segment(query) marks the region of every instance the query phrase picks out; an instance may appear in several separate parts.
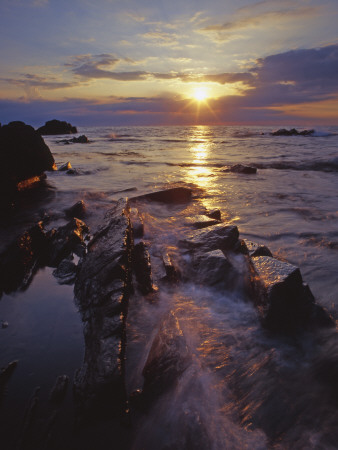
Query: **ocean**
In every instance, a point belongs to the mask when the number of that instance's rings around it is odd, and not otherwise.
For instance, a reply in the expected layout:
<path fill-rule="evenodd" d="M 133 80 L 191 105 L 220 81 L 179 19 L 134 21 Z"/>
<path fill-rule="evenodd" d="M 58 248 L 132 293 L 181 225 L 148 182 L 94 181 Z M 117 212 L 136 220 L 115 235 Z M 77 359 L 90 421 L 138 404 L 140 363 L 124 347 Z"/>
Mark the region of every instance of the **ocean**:
<path fill-rule="evenodd" d="M 60 142 L 70 136 L 44 136 L 58 166 L 70 161 L 75 174 L 59 171 L 47 173 L 47 188 L 44 194 L 25 201 L 19 211 L 2 219 L 0 236 L 3 244 L 46 214 L 51 217 L 50 227 L 65 224 L 64 210 L 80 200 L 85 201 L 87 212 L 85 220 L 93 235 L 112 203 L 123 197 L 132 197 L 175 186 L 185 186 L 193 189 L 195 200 L 188 211 L 173 211 L 165 207 L 144 210 L 145 237 L 153 248 L 160 245 L 175 246 L 183 230 L 183 216 L 198 214 L 202 208 L 222 210 L 222 221 L 239 226 L 240 237 L 268 246 L 274 255 L 299 267 L 304 280 L 310 287 L 318 303 L 325 307 L 334 318 L 338 319 L 338 127 L 321 127 L 309 136 L 272 136 L 273 127 L 197 126 L 163 127 L 78 127 L 78 134 L 85 134 L 90 142 L 86 144 Z M 119 429 L 99 428 L 75 438 L 71 424 L 73 411 L 71 392 L 67 395 L 64 412 L 57 423 L 58 435 L 48 448 L 55 448 L 71 439 L 82 439 L 80 448 L 89 448 L 100 433 L 101 448 L 142 449 L 199 449 L 197 442 L 176 444 L 174 436 L 189 428 L 193 437 L 195 427 L 205 430 L 211 449 L 316 448 L 338 448 L 337 413 L 337 386 L 334 397 L 330 386 L 338 376 L 338 344 L 335 330 L 302 335 L 296 342 L 285 337 L 269 335 L 262 329 L 253 306 L 244 301 L 238 292 L 217 293 L 196 283 L 163 292 L 158 306 L 131 301 L 127 325 L 127 384 L 129 392 L 142 387 L 142 369 L 153 334 L 162 315 L 169 310 L 174 310 L 186 335 L 194 357 L 194 367 L 185 374 L 174 398 L 165 398 L 132 433 L 125 433 Z M 13 446 L 21 429 L 26 405 L 36 387 L 40 386 L 40 411 L 48 409 L 48 393 L 57 375 L 65 373 L 72 377 L 76 369 L 81 366 L 83 351 L 82 323 L 73 300 L 73 287 L 58 284 L 49 267 L 38 272 L 27 290 L 3 296 L 0 302 L 0 321 L 7 321 L 9 326 L 0 330 L 0 368 L 14 360 L 20 360 L 3 396 L 0 412 L 4 438 Z M 234 173 L 223 169 L 237 163 L 257 168 L 257 174 Z M 121 447 L 109 447 L 119 433 L 124 436 Z"/>

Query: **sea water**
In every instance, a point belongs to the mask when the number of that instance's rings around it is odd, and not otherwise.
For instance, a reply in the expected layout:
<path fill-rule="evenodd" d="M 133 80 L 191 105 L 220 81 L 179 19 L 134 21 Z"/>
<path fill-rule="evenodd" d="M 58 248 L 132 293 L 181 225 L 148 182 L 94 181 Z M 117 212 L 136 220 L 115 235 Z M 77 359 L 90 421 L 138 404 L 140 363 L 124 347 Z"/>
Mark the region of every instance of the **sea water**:
<path fill-rule="evenodd" d="M 275 256 L 297 265 L 319 303 L 337 319 L 338 253 L 338 127 L 317 129 L 312 136 L 273 136 L 269 127 L 90 127 L 78 129 L 90 139 L 88 144 L 66 144 L 62 141 L 70 136 L 50 136 L 45 138 L 58 166 L 69 161 L 76 173 L 48 172 L 48 195 L 26 206 L 2 224 L 1 237 L 12 236 L 46 212 L 51 216 L 53 225 L 64 223 L 64 209 L 83 199 L 87 207 L 86 222 L 94 233 L 112 203 L 122 197 L 131 197 L 173 186 L 190 186 L 197 195 L 189 213 L 197 213 L 200 206 L 221 209 L 223 221 L 238 225 L 240 236 L 268 246 Z M 221 293 L 190 283 L 171 290 L 163 290 L 156 308 L 136 297 L 131 300 L 127 325 L 127 385 L 129 393 L 142 386 L 142 369 L 160 320 L 169 311 L 174 311 L 187 338 L 194 361 L 181 380 L 174 397 L 162 399 L 134 431 L 129 447 L 137 449 L 180 448 L 199 449 L 198 436 L 213 449 L 274 448 L 338 448 L 336 399 L 324 381 L 337 375 L 338 347 L 334 331 L 302 336 L 297 342 L 267 334 L 262 330 L 253 306 L 245 301 L 238 292 Z M 71 289 L 55 286 L 55 295 L 62 299 L 58 308 L 48 292 L 45 274 L 39 274 L 25 293 L 4 296 L 0 302 L 0 319 L 10 318 L 8 328 L 2 330 L 0 367 L 13 359 L 22 359 L 10 383 L 4 405 L 11 413 L 6 425 L 18 430 L 14 417 L 31 392 L 34 383 L 49 384 L 62 372 L 70 373 L 81 364 L 83 350 L 79 337 L 80 319 L 73 305 Z M 143 211 L 147 238 L 154 248 L 158 245 L 174 246 L 183 230 L 181 213 L 154 206 Z M 225 171 L 224 167 L 237 164 L 249 165 L 257 168 L 257 174 L 242 174 Z M 47 329 L 61 310 L 64 315 L 64 331 L 62 340 L 54 328 Z M 54 364 L 60 366 L 50 371 L 40 362 L 44 354 L 55 354 Z M 187 428 L 192 436 L 199 430 L 194 441 L 179 441 L 176 434 L 184 434 Z M 41 314 L 41 327 L 32 314 L 32 295 Z M 73 361 L 65 364 L 60 355 L 64 346 L 66 358 L 73 354 Z M 40 373 L 32 383 L 28 381 L 36 371 Z M 47 344 L 38 346 L 39 335 Z M 27 323 L 33 327 L 34 332 L 27 333 Z"/>

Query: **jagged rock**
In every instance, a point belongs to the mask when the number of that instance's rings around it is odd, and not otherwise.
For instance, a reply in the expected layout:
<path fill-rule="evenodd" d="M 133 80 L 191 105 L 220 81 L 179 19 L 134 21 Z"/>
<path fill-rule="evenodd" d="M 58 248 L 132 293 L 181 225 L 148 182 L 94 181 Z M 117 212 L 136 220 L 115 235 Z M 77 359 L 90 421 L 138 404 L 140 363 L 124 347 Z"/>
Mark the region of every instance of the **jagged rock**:
<path fill-rule="evenodd" d="M 65 213 L 67 217 L 71 218 L 75 218 L 82 219 L 85 217 L 86 213 L 86 208 L 85 204 L 83 200 L 77 201 L 74 205 L 69 208 L 65 209 Z"/>
<path fill-rule="evenodd" d="M 280 129 L 276 131 L 271 133 L 271 135 L 276 136 L 289 136 L 302 135 L 309 136 L 307 135 L 312 135 L 315 131 L 314 129 L 308 130 L 304 130 L 300 132 L 299 132 L 294 128 L 289 130 L 285 129 Z"/>
<path fill-rule="evenodd" d="M 165 276 L 162 280 L 168 281 L 171 282 L 177 282 L 181 277 L 180 271 L 175 267 L 170 256 L 167 252 L 163 252 L 162 254 L 162 258 L 163 264 L 165 271 Z"/>
<path fill-rule="evenodd" d="M 203 228 L 220 223 L 220 221 L 216 219 L 208 217 L 207 215 L 195 215 L 197 216 L 188 217 L 184 220 L 186 225 L 190 225 L 196 228 Z"/>
<path fill-rule="evenodd" d="M 189 249 L 203 248 L 207 251 L 216 250 L 218 249 L 225 250 L 233 249 L 237 243 L 239 235 L 238 228 L 233 225 L 222 224 L 218 224 L 207 228 L 190 233 L 187 238 L 180 241 L 180 245 Z"/>
<path fill-rule="evenodd" d="M 244 242 L 246 246 L 248 253 L 251 257 L 260 256 L 267 256 L 274 257 L 269 249 L 269 248 L 264 245 L 253 242 L 245 239 L 243 239 Z"/>
<path fill-rule="evenodd" d="M 215 219 L 219 221 L 221 221 L 221 211 L 218 209 L 213 209 L 206 212 L 206 216 L 211 217 L 209 218 Z"/>
<path fill-rule="evenodd" d="M 151 268 L 150 257 L 149 253 L 143 241 L 142 241 L 134 246 L 133 253 L 133 269 L 135 273 L 139 290 L 144 295 L 148 294 L 154 291 Z"/>
<path fill-rule="evenodd" d="M 44 171 L 51 170 L 55 170 L 55 166 L 54 159 L 48 147 L 41 136 L 32 127 L 21 122 L 12 122 L 0 128 L 0 200 L 6 201 L 5 196 L 13 194 L 38 184 L 41 180 L 45 178 Z"/>
<path fill-rule="evenodd" d="M 46 249 L 46 265 L 53 267 L 57 267 L 62 260 L 66 258 L 72 253 L 82 256 L 85 251 L 84 234 L 89 232 L 87 225 L 79 219 L 73 218 L 69 223 L 55 230 L 56 229 L 51 230 L 47 235 L 49 243 Z"/>
<path fill-rule="evenodd" d="M 0 256 L 0 296 L 3 292 L 8 293 L 21 289 L 24 289 L 28 287 L 44 253 L 45 249 L 48 244 L 48 240 L 44 230 L 42 220 L 39 223 L 25 232 L 12 242 Z"/>
<path fill-rule="evenodd" d="M 69 259 L 65 259 L 61 261 L 56 270 L 53 271 L 53 275 L 57 278 L 59 284 L 72 284 L 75 280 L 76 275 L 77 267 L 75 263 Z"/>
<path fill-rule="evenodd" d="M 198 283 L 210 286 L 221 285 L 227 286 L 235 271 L 233 266 L 229 260 L 220 249 L 207 252 L 198 252 L 193 255 L 193 267 L 195 275 L 194 278 Z"/>
<path fill-rule="evenodd" d="M 140 216 L 137 208 L 130 208 L 130 213 L 129 215 L 133 232 L 133 235 L 134 239 L 141 238 L 143 237 L 144 233 L 144 224 L 142 219 Z"/>
<path fill-rule="evenodd" d="M 67 171 L 71 169 L 72 169 L 71 163 L 69 161 L 65 163 L 58 168 L 58 171 Z"/>
<path fill-rule="evenodd" d="M 159 330 L 156 335 L 153 342 L 146 362 L 143 371 L 144 380 L 143 393 L 146 397 L 150 398 L 158 396 L 170 388 L 175 384 L 191 363 L 192 357 L 184 336 L 174 312 L 170 311 L 164 318 L 161 323 Z"/>
<path fill-rule="evenodd" d="M 55 120 L 47 121 L 44 126 L 43 126 L 37 129 L 37 132 L 42 135 L 48 135 L 69 134 L 73 134 L 77 133 L 77 128 L 73 126 L 65 121 L 61 121 L 57 120 L 53 119 Z"/>
<path fill-rule="evenodd" d="M 66 375 L 62 375 L 58 376 L 49 396 L 49 401 L 52 402 L 57 403 L 61 402 L 64 398 L 65 397 L 69 381 L 69 377 Z"/>
<path fill-rule="evenodd" d="M 257 173 L 257 169 L 256 167 L 246 166 L 241 164 L 237 164 L 232 166 L 227 166 L 223 168 L 222 169 L 223 172 L 229 172 L 245 174 L 255 174 Z"/>
<path fill-rule="evenodd" d="M 106 215 L 103 225 L 94 236 L 88 245 L 88 252 L 80 261 L 74 289 L 75 297 L 81 313 L 84 324 L 85 350 L 83 365 L 77 372 L 74 383 L 76 399 L 82 410 L 94 414 L 99 411 L 102 413 L 111 411 L 114 406 L 120 408 L 125 398 L 124 380 L 123 376 L 124 368 L 124 345 L 125 315 L 128 303 L 130 283 L 131 247 L 131 233 L 130 222 L 127 216 L 127 203 L 121 199 Z"/>
<path fill-rule="evenodd" d="M 87 137 L 88 136 L 82 135 L 81 136 L 72 138 L 73 139 L 64 139 L 56 142 L 59 143 L 69 144 L 72 143 L 88 143 L 90 142 Z"/>
<path fill-rule="evenodd" d="M 192 197 L 192 190 L 184 187 L 176 187 L 178 188 L 173 188 L 155 192 L 135 197 L 130 198 L 130 202 L 141 201 L 150 201 L 166 203 L 168 204 L 173 203 L 185 203 L 190 201 Z"/>
<path fill-rule="evenodd" d="M 254 279 L 255 289 L 255 301 L 265 326 L 273 331 L 290 332 L 296 331 L 305 327 L 322 326 L 333 326 L 334 322 L 322 307 L 314 302 L 315 300 L 308 286 L 303 283 L 302 277 L 299 269 L 291 264 L 266 256 L 259 256 L 252 258 L 252 262 L 256 278 Z"/>

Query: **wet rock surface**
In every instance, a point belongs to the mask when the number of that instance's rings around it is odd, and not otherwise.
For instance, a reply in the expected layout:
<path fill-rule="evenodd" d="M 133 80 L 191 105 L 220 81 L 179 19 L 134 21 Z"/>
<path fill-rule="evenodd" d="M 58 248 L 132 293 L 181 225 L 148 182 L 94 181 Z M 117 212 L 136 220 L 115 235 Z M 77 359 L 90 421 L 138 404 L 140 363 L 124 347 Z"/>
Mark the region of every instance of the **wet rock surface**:
<path fill-rule="evenodd" d="M 82 200 L 81 200 L 77 202 L 69 208 L 65 209 L 65 213 L 68 218 L 75 218 L 82 219 L 85 217 L 86 213 L 86 206 L 84 201 Z"/>
<path fill-rule="evenodd" d="M 135 273 L 136 277 L 137 283 L 138 288 L 143 295 L 147 295 L 155 290 L 153 283 L 151 268 L 150 256 L 145 244 L 142 240 L 134 246 L 132 255 L 133 269 Z"/>
<path fill-rule="evenodd" d="M 30 126 L 22 122 L 12 122 L 0 128 L 0 201 L 5 201 L 4 195 L 12 195 L 19 190 L 23 190 L 30 187 L 43 179 L 44 172 L 50 170 L 54 170 L 55 166 L 54 159 L 48 147 L 41 136 Z"/>
<path fill-rule="evenodd" d="M 37 132 L 42 135 L 48 135 L 69 134 L 73 134 L 77 133 L 77 128 L 69 123 L 65 121 L 61 121 L 54 119 L 53 120 L 47 121 L 44 125 L 37 129 Z"/>
<path fill-rule="evenodd" d="M 130 202 L 143 201 L 159 202 L 168 204 L 175 203 L 185 203 L 191 201 L 192 197 L 192 193 L 191 189 L 183 187 L 176 187 L 178 188 L 173 188 L 155 192 L 135 197 L 130 198 Z"/>
<path fill-rule="evenodd" d="M 239 233 L 237 227 L 233 225 L 219 224 L 194 232 L 189 234 L 187 238 L 180 241 L 181 246 L 189 249 L 193 249 L 202 248 L 210 251 L 213 250 L 222 249 L 226 250 L 233 249 L 238 241 Z"/>

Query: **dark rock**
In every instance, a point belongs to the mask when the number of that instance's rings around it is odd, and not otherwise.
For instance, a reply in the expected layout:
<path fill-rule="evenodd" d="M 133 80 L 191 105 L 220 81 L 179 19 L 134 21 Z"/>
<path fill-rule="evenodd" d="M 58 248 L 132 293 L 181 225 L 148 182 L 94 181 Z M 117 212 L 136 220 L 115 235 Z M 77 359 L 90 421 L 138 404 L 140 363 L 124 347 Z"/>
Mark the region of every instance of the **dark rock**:
<path fill-rule="evenodd" d="M 333 326 L 334 322 L 322 307 L 314 302 L 315 300 L 308 286 L 304 284 L 302 278 L 299 268 L 292 265 L 267 256 L 252 257 L 252 262 L 256 278 L 254 281 L 256 297 L 256 304 L 261 315 L 264 325 L 271 330 L 279 332 L 294 332 L 304 328 L 310 328 L 318 326 Z"/>
<path fill-rule="evenodd" d="M 66 171 L 72 169 L 71 163 L 69 161 L 65 163 L 58 168 L 58 171 Z"/>
<path fill-rule="evenodd" d="M 135 273 L 137 282 L 138 288 L 143 295 L 149 294 L 154 291 L 151 268 L 150 257 L 149 253 L 143 241 L 142 241 L 134 246 L 133 251 L 133 269 Z"/>
<path fill-rule="evenodd" d="M 276 131 L 271 133 L 271 135 L 276 136 L 292 136 L 301 135 L 305 136 L 312 135 L 315 131 L 314 129 L 308 130 L 304 130 L 300 132 L 299 132 L 294 128 L 289 130 L 285 129 L 280 129 Z"/>
<path fill-rule="evenodd" d="M 211 210 L 206 212 L 206 216 L 211 217 L 209 218 L 215 219 L 219 221 L 221 221 L 221 211 L 218 209 L 213 209 Z"/>
<path fill-rule="evenodd" d="M 264 245 L 258 244 L 254 242 L 243 239 L 248 251 L 248 253 L 251 257 L 260 256 L 267 256 L 274 257 L 269 249 L 269 248 Z"/>
<path fill-rule="evenodd" d="M 172 258 L 170 256 L 167 252 L 163 252 L 165 253 L 162 253 L 162 259 L 166 275 L 165 276 L 162 280 L 164 281 L 175 282 L 179 281 L 181 277 L 180 271 L 176 268 L 172 262 Z"/>
<path fill-rule="evenodd" d="M 193 255 L 193 265 L 195 274 L 194 278 L 198 284 L 209 285 L 207 286 L 221 285 L 228 286 L 230 280 L 233 276 L 234 272 L 234 268 L 229 260 L 221 250 L 213 250 L 205 253 L 199 252 Z"/>
<path fill-rule="evenodd" d="M 240 164 L 235 164 L 237 165 L 229 166 L 228 166 L 222 169 L 223 172 L 229 172 L 245 174 L 256 174 L 257 172 L 257 168 L 255 167 L 247 166 Z"/>
<path fill-rule="evenodd" d="M 45 178 L 44 171 L 55 169 L 54 159 L 48 147 L 45 143 L 43 139 L 32 127 L 21 122 L 12 122 L 7 125 L 2 126 L 0 130 L 0 201 L 5 196 L 26 189 L 35 185 Z"/>
<path fill-rule="evenodd" d="M 203 228 L 220 223 L 220 221 L 216 219 L 208 217 L 207 215 L 198 215 L 196 216 L 188 217 L 184 220 L 186 225 L 190 225 L 196 228 Z"/>
<path fill-rule="evenodd" d="M 73 253 L 77 254 L 78 256 L 82 256 L 85 251 L 84 235 L 89 232 L 87 225 L 79 219 L 73 218 L 69 223 L 57 229 L 57 230 L 54 229 L 47 233 L 48 241 L 48 245 L 46 249 L 46 265 L 53 267 L 57 267 L 61 261 Z"/>
<path fill-rule="evenodd" d="M 67 175 L 78 175 L 79 173 L 76 169 L 70 168 L 72 169 L 68 169 L 66 172 Z"/>
<path fill-rule="evenodd" d="M 55 142 L 60 143 L 68 144 L 73 143 L 88 143 L 90 142 L 86 136 L 84 135 L 80 135 L 82 136 L 72 138 L 70 139 L 65 139 L 57 141 Z"/>
<path fill-rule="evenodd" d="M 143 221 L 138 212 L 137 208 L 130 208 L 130 211 L 129 215 L 133 232 L 133 237 L 137 239 L 138 238 L 142 238 L 144 234 L 144 225 Z"/>
<path fill-rule="evenodd" d="M 130 202 L 141 201 L 149 201 L 160 202 L 169 204 L 174 203 L 185 203 L 190 201 L 192 197 L 192 190 L 184 187 L 176 187 L 178 188 L 173 188 L 165 190 L 155 192 L 147 194 L 140 196 L 129 198 Z"/>
<path fill-rule="evenodd" d="M 124 341 L 125 325 L 125 316 L 128 303 L 130 284 L 131 246 L 131 231 L 126 202 L 121 200 L 106 215 L 104 223 L 88 245 L 88 252 L 80 261 L 74 289 L 75 297 L 81 313 L 84 324 L 85 350 L 83 365 L 76 375 L 74 383 L 75 395 L 80 408 L 90 414 L 110 414 L 115 407 L 120 408 L 125 400 L 124 375 L 124 359 L 125 345 Z"/>
<path fill-rule="evenodd" d="M 69 381 L 69 377 L 66 375 L 61 375 L 59 376 L 58 376 L 49 396 L 49 401 L 54 403 L 58 403 L 62 401 L 65 397 Z"/>
<path fill-rule="evenodd" d="M 211 227 L 193 232 L 185 239 L 180 241 L 180 245 L 189 249 L 203 248 L 207 251 L 216 250 L 218 249 L 225 250 L 233 249 L 238 241 L 239 234 L 237 226 L 232 225 L 222 224 L 218 224 Z"/>
<path fill-rule="evenodd" d="M 191 364 L 192 358 L 190 351 L 187 345 L 186 340 L 174 312 L 170 311 L 166 317 L 162 321 L 159 330 L 156 335 L 153 342 L 146 362 L 143 371 L 144 381 L 143 394 L 149 398 L 156 397 L 175 385 L 179 378 Z"/>
<path fill-rule="evenodd" d="M 1 321 L 1 328 L 3 329 L 8 328 L 9 324 L 7 321 Z"/>
<path fill-rule="evenodd" d="M 18 363 L 18 361 L 12 361 L 6 366 L 0 369 L 0 405 L 1 405 L 4 394 L 5 394 L 6 386 L 16 367 Z"/>
<path fill-rule="evenodd" d="M 40 222 L 28 230 L 14 240 L 0 256 L 0 296 L 2 292 L 9 293 L 20 289 L 24 289 L 28 287 L 43 257 L 45 249 L 48 244 L 48 240 L 42 224 L 44 223 Z"/>
<path fill-rule="evenodd" d="M 66 216 L 70 218 L 75 218 L 82 219 L 85 217 L 86 213 L 86 208 L 85 204 L 83 200 L 81 200 L 79 201 L 69 208 L 65 209 Z"/>
<path fill-rule="evenodd" d="M 53 271 L 53 275 L 58 279 L 58 283 L 61 284 L 72 284 L 75 280 L 76 275 L 77 267 L 75 263 L 69 259 L 65 259 L 61 261 L 56 270 Z"/>
<path fill-rule="evenodd" d="M 53 119 L 55 120 L 47 121 L 44 126 L 43 126 L 37 129 L 37 132 L 42 135 L 48 135 L 69 134 L 73 134 L 77 133 L 77 129 L 69 123 L 62 121 L 57 120 Z"/>

